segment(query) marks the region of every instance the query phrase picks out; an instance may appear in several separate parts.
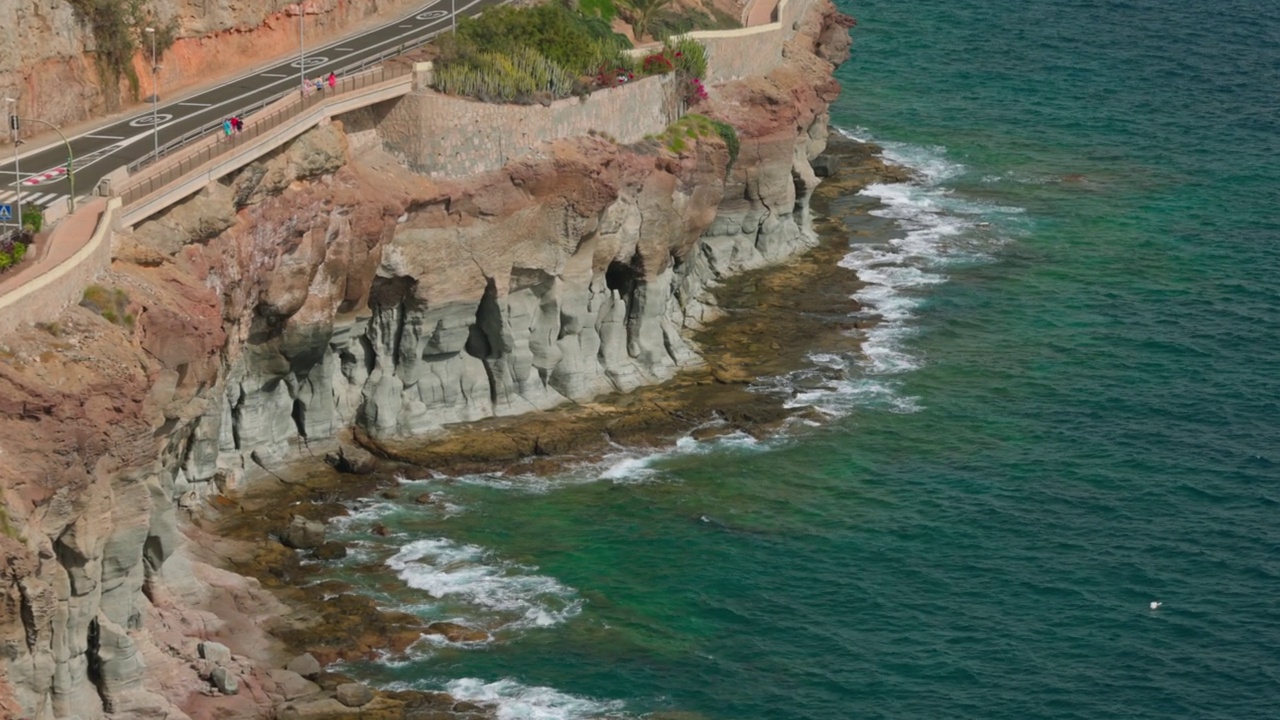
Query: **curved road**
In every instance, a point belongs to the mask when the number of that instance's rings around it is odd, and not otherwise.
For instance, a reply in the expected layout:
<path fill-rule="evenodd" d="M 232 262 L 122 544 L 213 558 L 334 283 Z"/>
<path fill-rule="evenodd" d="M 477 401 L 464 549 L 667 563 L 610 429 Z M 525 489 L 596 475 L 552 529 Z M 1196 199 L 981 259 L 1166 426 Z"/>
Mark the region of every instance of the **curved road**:
<path fill-rule="evenodd" d="M 297 56 L 238 77 L 175 102 L 158 105 L 156 116 L 160 146 L 198 128 L 218 125 L 226 118 L 300 87 L 302 61 Z M 321 46 L 305 48 L 305 75 L 310 79 L 327 75 L 402 46 L 415 47 L 451 27 L 450 13 L 455 10 L 460 17 L 476 15 L 485 8 L 500 4 L 503 0 L 433 0 L 399 19 L 372 30 Z M 152 110 L 149 105 L 126 117 L 95 128 L 69 139 L 74 158 L 75 190 L 78 200 L 90 195 L 101 177 L 154 151 Z M 14 157 L 0 158 L 0 204 L 15 204 L 20 180 L 23 206 L 46 207 L 69 197 L 71 190 L 66 174 L 67 147 L 60 141 L 20 156 L 16 165 L 22 172 L 16 176 Z M 23 119 L 23 134 L 48 130 L 44 124 Z M 7 117 L 9 107 L 0 110 Z"/>

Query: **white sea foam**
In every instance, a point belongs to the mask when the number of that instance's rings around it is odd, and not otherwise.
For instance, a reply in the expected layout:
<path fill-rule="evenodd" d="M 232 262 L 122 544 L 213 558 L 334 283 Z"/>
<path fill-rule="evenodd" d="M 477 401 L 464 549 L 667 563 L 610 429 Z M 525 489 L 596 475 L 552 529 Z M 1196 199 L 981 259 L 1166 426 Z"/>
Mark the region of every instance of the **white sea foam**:
<path fill-rule="evenodd" d="M 385 562 L 409 587 L 424 591 L 434 598 L 460 601 L 490 615 L 504 628 L 543 627 L 558 624 L 580 612 L 581 604 L 574 590 L 547 576 L 537 574 L 534 568 L 500 560 L 479 546 L 458 543 L 444 538 L 430 538 L 411 541 Z"/>
<path fill-rule="evenodd" d="M 585 720 L 607 716 L 616 717 L 624 705 L 618 701 L 598 701 L 566 694 L 548 687 L 528 686 L 510 679 L 487 682 L 474 678 L 464 678 L 448 682 L 445 689 L 453 697 L 471 702 L 495 705 L 497 720 Z"/>
<path fill-rule="evenodd" d="M 728 450 L 750 450 L 759 448 L 759 441 L 744 433 L 736 432 L 709 440 L 699 441 L 687 436 L 678 439 L 673 448 L 639 451 L 619 447 L 617 451 L 595 461 L 568 467 L 553 477 L 544 477 L 531 474 L 478 474 L 456 478 L 458 482 L 504 490 L 541 494 L 563 487 L 601 481 L 617 483 L 636 483 L 664 480 L 661 465 L 664 461 L 684 455 L 701 455 Z"/>
<path fill-rule="evenodd" d="M 820 352 L 810 357 L 822 376 L 819 381 L 802 373 L 776 380 L 771 389 L 789 394 L 788 407 L 811 407 L 829 415 L 842 415 L 862 406 L 896 412 L 915 412 L 922 407 L 918 398 L 901 396 L 896 376 L 921 368 L 925 360 L 912 350 L 911 342 L 917 333 L 916 317 L 927 298 L 928 288 L 948 281 L 946 269 L 982 261 L 1014 232 L 1022 209 L 957 196 L 946 184 L 967 174 L 968 167 L 949 158 L 945 148 L 879 140 L 862 128 L 836 130 L 859 142 L 874 142 L 883 148 L 882 158 L 912 170 L 913 180 L 907 183 L 869 185 L 861 194 L 880 201 L 870 214 L 895 221 L 900 234 L 879 243 L 856 243 L 838 264 L 856 273 L 863 285 L 853 296 L 863 309 L 858 313 L 872 322 L 858 333 L 861 353 L 846 359 Z"/>

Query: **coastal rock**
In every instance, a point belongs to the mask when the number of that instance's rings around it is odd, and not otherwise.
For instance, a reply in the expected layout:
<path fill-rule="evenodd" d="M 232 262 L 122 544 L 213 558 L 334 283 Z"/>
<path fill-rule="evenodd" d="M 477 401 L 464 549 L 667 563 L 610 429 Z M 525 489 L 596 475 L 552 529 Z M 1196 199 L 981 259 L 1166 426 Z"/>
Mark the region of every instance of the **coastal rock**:
<path fill-rule="evenodd" d="M 373 698 L 373 693 L 366 685 L 359 683 L 345 683 L 337 686 L 335 690 L 335 698 L 342 704 L 348 707 L 360 707 L 369 703 Z"/>
<path fill-rule="evenodd" d="M 416 176 L 374 143 L 355 155 L 339 121 L 319 128 L 137 228 L 114 234 L 122 252 L 96 281 L 123 301 L 135 323 L 114 324 L 82 307 L 71 307 L 58 319 L 58 334 L 26 326 L 5 337 L 0 370 L 1 503 L 12 533 L 0 533 L 1 716 L 182 717 L 181 704 L 208 688 L 194 670 L 196 639 L 236 637 L 237 653 L 271 656 L 261 630 L 286 614 L 267 593 L 295 577 L 299 557 L 273 541 L 245 553 L 261 557 L 263 585 L 211 567 L 214 543 L 183 539 L 198 532 L 205 503 L 236 510 L 245 484 L 258 477 L 290 478 L 285 463 L 354 431 L 375 447 L 460 422 L 514 416 L 665 380 L 701 362 L 688 334 L 722 312 L 709 292 L 730 274 L 788 259 L 814 242 L 806 203 L 817 180 L 810 162 L 824 146 L 827 104 L 837 90 L 820 47 L 831 5 L 817 0 L 777 72 L 727 84 L 697 110 L 736 126 L 742 148 L 731 169 L 727 147 L 719 137 L 693 138 L 677 153 L 648 142 L 625 147 L 598 137 L 557 140 L 493 173 L 439 182 Z M 282 642 L 332 660 L 402 650 L 420 637 L 420 618 L 380 621 L 372 610 L 339 600 L 345 624 L 307 627 L 280 622 Z M 547 429 L 477 441 L 474 452 L 517 459 L 553 454 L 573 432 Z M 281 529 L 284 513 L 277 509 L 249 519 L 297 549 L 323 545 L 324 526 L 298 517 Z M 93 66 L 71 61 L 35 72 L 17 85 L 42 88 L 54 119 L 65 109 L 63 77 Z M 211 668 L 246 691 L 214 699 L 234 708 L 227 717 L 253 717 L 268 700 L 248 671 Z M 612 420 L 602 438 L 654 439 L 661 417 L 637 414 Z M 22 16 L 84 42 L 67 5 L 42 3 L 50 12 Z M 180 16 L 257 39 L 216 2 Z M 173 64 L 205 56 L 192 42 L 170 56 Z M 335 717 L 351 711 L 329 698 Z M 321 0 L 317 14 L 342 4 Z"/>
<path fill-rule="evenodd" d="M 315 548 L 312 552 L 312 557 L 321 560 L 332 560 L 345 558 L 348 553 L 347 548 L 341 543 L 332 541 L 328 541 Z"/>
<path fill-rule="evenodd" d="M 199 643 L 198 650 L 201 658 L 207 660 L 216 665 L 225 665 L 231 662 L 232 657 L 231 652 L 226 646 L 220 643 L 209 641 Z"/>
<path fill-rule="evenodd" d="M 322 668 L 317 659 L 309 653 L 305 653 L 294 658 L 287 666 L 287 670 L 304 678 L 310 679 L 314 679 L 321 674 Z"/>
<path fill-rule="evenodd" d="M 276 693 L 287 701 L 305 697 L 315 694 L 321 691 L 320 687 L 297 673 L 289 670 L 274 669 L 269 672 L 269 676 L 275 686 Z"/>
<path fill-rule="evenodd" d="M 236 695 L 239 691 L 239 682 L 236 676 L 225 667 L 217 667 L 211 674 L 211 681 L 218 691 L 224 695 Z"/>
<path fill-rule="evenodd" d="M 457 623 L 439 621 L 432 623 L 426 627 L 425 632 L 443 637 L 450 642 L 458 643 L 479 642 L 486 642 L 492 638 L 488 632 Z"/>
<path fill-rule="evenodd" d="M 376 470 L 377 461 L 371 453 L 359 447 L 343 444 L 337 452 L 328 453 L 325 457 L 326 462 L 340 472 L 344 473 L 361 475 L 370 474 Z"/>
<path fill-rule="evenodd" d="M 295 549 L 308 549 L 317 548 L 325 543 L 325 528 L 323 523 L 309 520 L 300 516 L 294 516 L 289 525 L 281 534 L 280 539 L 285 546 Z"/>

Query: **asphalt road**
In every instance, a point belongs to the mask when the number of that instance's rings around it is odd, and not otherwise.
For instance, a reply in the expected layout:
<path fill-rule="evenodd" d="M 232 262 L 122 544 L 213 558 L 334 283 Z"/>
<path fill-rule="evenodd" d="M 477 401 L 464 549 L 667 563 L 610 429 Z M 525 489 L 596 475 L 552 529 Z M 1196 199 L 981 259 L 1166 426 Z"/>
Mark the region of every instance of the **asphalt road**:
<path fill-rule="evenodd" d="M 78 199 L 88 197 L 103 176 L 152 152 L 157 137 L 160 146 L 195 129 L 215 124 L 263 101 L 301 87 L 300 65 L 305 62 L 305 77 L 315 79 L 408 43 L 414 46 L 450 28 L 452 9 L 460 16 L 475 15 L 487 7 L 500 4 L 502 0 L 435 0 L 379 28 L 316 47 L 305 47 L 305 61 L 297 55 L 174 102 L 157 104 L 154 125 L 152 108 L 148 105 L 132 114 L 68 139 L 74 158 L 75 193 Z M 70 197 L 71 189 L 67 174 L 67 148 L 59 139 L 55 144 L 24 152 L 16 162 L 11 156 L 0 163 L 0 206 L 15 203 L 21 181 L 22 204 L 45 207 Z M 23 118 L 22 135 L 42 133 L 48 126 Z M 158 59 L 163 72 L 164 57 Z M 0 111 L 7 117 L 8 107 Z"/>

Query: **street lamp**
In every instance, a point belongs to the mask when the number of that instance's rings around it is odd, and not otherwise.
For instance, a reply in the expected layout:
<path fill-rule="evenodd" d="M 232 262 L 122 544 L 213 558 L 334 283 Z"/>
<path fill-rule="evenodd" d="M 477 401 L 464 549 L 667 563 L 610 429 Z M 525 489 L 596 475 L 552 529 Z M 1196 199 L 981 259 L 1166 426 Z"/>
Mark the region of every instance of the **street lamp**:
<path fill-rule="evenodd" d="M 299 0 L 298 4 L 299 14 L 299 33 L 300 53 L 299 70 L 302 92 L 305 96 L 306 80 L 306 71 L 304 33 L 305 7 L 305 0 Z"/>
<path fill-rule="evenodd" d="M 451 30 L 456 34 L 456 0 L 450 0 L 451 10 Z"/>
<path fill-rule="evenodd" d="M 14 149 L 14 159 L 17 196 L 16 203 L 16 212 L 17 224 L 20 234 L 22 230 L 22 178 L 20 173 L 18 147 L 19 143 L 16 99 L 5 97 L 4 101 L 10 105 L 10 126 Z"/>
<path fill-rule="evenodd" d="M 156 37 L 155 28 L 151 27 L 145 27 L 144 32 L 151 36 L 152 54 L 152 81 L 153 90 L 152 97 L 153 115 L 152 119 L 153 133 L 153 144 L 154 148 L 153 157 L 153 163 L 159 160 L 158 140 L 157 106 L 158 100 L 158 71 L 156 47 Z"/>

